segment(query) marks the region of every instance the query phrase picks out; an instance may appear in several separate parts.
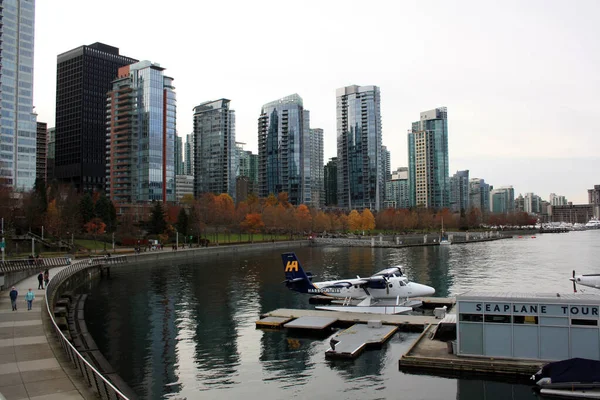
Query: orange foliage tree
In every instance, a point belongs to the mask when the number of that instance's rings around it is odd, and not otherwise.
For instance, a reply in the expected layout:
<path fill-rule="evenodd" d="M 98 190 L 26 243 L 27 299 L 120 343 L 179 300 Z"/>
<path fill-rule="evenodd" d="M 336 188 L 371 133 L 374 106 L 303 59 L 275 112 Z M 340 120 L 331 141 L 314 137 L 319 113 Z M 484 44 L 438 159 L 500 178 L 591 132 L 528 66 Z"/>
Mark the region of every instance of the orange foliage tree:
<path fill-rule="evenodd" d="M 253 234 L 261 232 L 264 229 L 265 225 L 262 220 L 261 214 L 257 213 L 250 213 L 245 216 L 244 221 L 240 225 L 243 230 L 251 234 L 251 241 L 253 241 Z"/>
<path fill-rule="evenodd" d="M 94 239 L 94 244 L 96 241 L 96 235 L 100 235 L 104 234 L 106 226 L 106 224 L 99 218 L 94 218 L 88 222 L 84 225 L 84 229 L 85 229 L 87 233 L 92 234 Z"/>

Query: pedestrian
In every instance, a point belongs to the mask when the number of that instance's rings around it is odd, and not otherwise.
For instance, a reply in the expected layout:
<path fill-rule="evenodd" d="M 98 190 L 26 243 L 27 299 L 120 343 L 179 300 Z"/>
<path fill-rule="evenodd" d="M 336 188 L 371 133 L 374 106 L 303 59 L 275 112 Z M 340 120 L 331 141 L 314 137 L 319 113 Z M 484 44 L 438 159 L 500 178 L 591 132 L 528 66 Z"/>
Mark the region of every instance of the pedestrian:
<path fill-rule="evenodd" d="M 17 300 L 18 292 L 14 286 L 13 286 L 9 294 L 12 306 L 12 311 L 16 311 L 17 309 Z"/>
<path fill-rule="evenodd" d="M 25 298 L 27 301 L 28 311 L 32 309 L 32 303 L 35 297 L 35 295 L 31 288 L 30 288 L 28 292 L 26 293 Z"/>
<path fill-rule="evenodd" d="M 42 290 L 44 289 L 43 284 L 44 277 L 43 272 L 40 271 L 37 278 L 38 280 L 38 290 Z"/>
<path fill-rule="evenodd" d="M 44 279 L 45 287 L 47 288 L 49 281 L 49 271 L 47 268 L 44 272 Z"/>

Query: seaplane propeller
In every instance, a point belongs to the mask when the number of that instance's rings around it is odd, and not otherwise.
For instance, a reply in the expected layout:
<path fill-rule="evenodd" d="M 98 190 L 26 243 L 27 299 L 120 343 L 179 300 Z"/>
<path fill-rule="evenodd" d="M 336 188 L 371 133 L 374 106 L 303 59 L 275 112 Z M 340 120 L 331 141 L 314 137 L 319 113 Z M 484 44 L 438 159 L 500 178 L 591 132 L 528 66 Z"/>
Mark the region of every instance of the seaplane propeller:
<path fill-rule="evenodd" d="M 574 293 L 577 293 L 576 280 L 575 276 L 576 274 L 574 269 L 572 272 L 572 276 L 571 280 L 573 283 L 573 287 Z"/>

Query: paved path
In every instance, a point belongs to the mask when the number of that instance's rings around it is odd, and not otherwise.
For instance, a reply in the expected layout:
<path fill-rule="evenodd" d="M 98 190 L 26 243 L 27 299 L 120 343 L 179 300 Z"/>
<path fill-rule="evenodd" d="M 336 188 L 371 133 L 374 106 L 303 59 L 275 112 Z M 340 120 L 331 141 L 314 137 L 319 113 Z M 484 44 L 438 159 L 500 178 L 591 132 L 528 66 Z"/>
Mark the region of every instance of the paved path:
<path fill-rule="evenodd" d="M 79 400 L 96 398 L 73 366 L 50 328 L 50 322 L 45 309 L 45 290 L 38 290 L 37 273 L 15 285 L 19 293 L 17 300 L 17 311 L 12 311 L 9 295 L 10 288 L 0 293 L 0 399 L 15 400 L 20 399 L 43 400 Z M 28 311 L 24 295 L 31 287 L 35 294 L 32 310 Z M 65 267 L 50 268 L 51 277 Z"/>

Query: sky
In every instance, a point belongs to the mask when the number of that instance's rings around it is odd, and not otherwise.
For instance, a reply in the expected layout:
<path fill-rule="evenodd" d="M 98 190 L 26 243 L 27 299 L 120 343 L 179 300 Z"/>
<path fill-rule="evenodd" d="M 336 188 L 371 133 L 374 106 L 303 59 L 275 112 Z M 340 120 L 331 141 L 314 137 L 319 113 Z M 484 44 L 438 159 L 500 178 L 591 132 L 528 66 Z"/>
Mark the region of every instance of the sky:
<path fill-rule="evenodd" d="M 257 153 L 257 121 L 263 104 L 297 92 L 310 112 L 311 127 L 324 129 L 325 162 L 336 155 L 336 89 L 352 84 L 380 86 L 383 142 L 390 152 L 392 170 L 408 165 L 407 132 L 423 111 L 443 106 L 448 108 L 450 175 L 463 169 L 497 187 L 513 184 L 516 194 L 533 192 L 547 200 L 550 193 L 562 194 L 575 204 L 587 203 L 587 190 L 599 183 L 600 141 L 598 118 L 600 111 L 600 23 L 600 1 L 571 1 L 352 1 L 226 1 L 36 0 L 34 103 L 40 121 L 54 127 L 57 55 L 82 45 L 100 42 L 120 48 L 122 55 L 159 63 L 174 80 L 177 96 L 177 132 L 183 138 L 192 131 L 193 107 L 205 101 L 228 98 L 236 114 L 236 141 L 246 143 L 245 149 Z"/>

